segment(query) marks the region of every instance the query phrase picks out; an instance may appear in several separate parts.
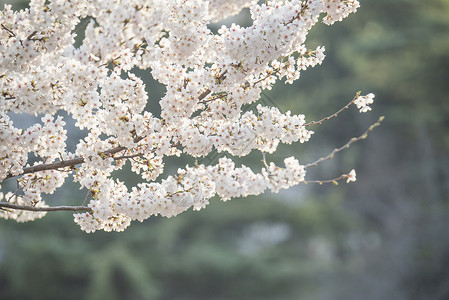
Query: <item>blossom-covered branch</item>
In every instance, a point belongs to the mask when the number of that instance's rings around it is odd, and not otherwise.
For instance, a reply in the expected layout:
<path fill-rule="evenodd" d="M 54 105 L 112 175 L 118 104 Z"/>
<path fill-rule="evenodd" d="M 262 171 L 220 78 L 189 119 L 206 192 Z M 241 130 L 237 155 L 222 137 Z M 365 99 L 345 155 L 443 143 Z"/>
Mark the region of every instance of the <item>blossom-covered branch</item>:
<path fill-rule="evenodd" d="M 63 169 L 69 167 L 67 171 L 70 171 L 74 167 L 85 162 L 85 159 L 81 157 L 71 159 L 58 161 L 59 162 L 50 163 L 46 164 L 46 163 L 36 165 L 31 167 L 27 167 L 23 168 L 23 171 L 19 174 L 11 175 L 13 174 L 7 174 L 5 178 L 17 177 L 18 176 L 48 170 L 54 170 Z M 114 160 L 128 158 L 134 156 L 124 157 L 113 157 L 113 155 L 127 149 L 124 147 L 116 147 L 109 150 L 100 153 L 99 155 L 103 156 L 107 156 L 111 155 Z"/>
<path fill-rule="evenodd" d="M 12 204 L 8 202 L 0 202 L 0 210 L 12 209 L 15 210 L 21 210 L 37 212 L 41 212 L 62 211 L 68 211 L 77 212 L 86 211 L 90 211 L 92 210 L 88 207 L 84 206 L 68 206 L 46 207 L 35 207 L 31 206 L 21 205 Z"/>
<path fill-rule="evenodd" d="M 306 169 L 329 158 L 324 158 L 312 164 L 301 165 L 295 157 L 285 158 L 283 167 L 267 162 L 253 168 L 235 165 L 230 157 L 248 155 L 252 152 L 274 153 L 280 144 L 304 143 L 309 141 L 314 133 L 308 127 L 338 116 L 353 103 L 362 112 L 370 111 L 374 95 L 357 96 L 341 110 L 319 121 L 307 123 L 305 115 L 270 107 L 258 102 L 262 92 L 282 80 L 289 84 L 298 79 L 304 70 L 322 64 L 325 57 L 324 47 L 309 49 L 305 44 L 308 32 L 320 19 L 329 26 L 359 9 L 357 0 L 272 0 L 259 4 L 255 1 L 227 0 L 171 0 L 87 1 L 31 0 L 28 9 L 14 11 L 7 4 L 0 14 L 0 182 L 11 177 L 17 180 L 18 192 L 0 192 L 0 217 L 28 221 L 44 216 L 47 211 L 74 210 L 75 221 L 87 232 L 99 230 L 122 231 L 134 220 L 142 221 L 154 215 L 174 216 L 189 208 L 202 209 L 215 194 L 222 200 L 262 193 L 267 190 L 274 192 L 305 182 Z M 42 198 L 63 186 L 69 177 L 89 193 L 81 206 L 48 206 Z M 161 177 L 167 156 L 207 157 L 212 152 L 223 153 L 216 165 L 197 164 L 180 168 L 176 174 Z M 165 93 L 159 101 L 160 109 L 155 113 L 148 111 L 149 93 L 143 80 L 136 75 L 139 68 L 165 87 Z M 227 17 L 238 13 L 244 8 L 250 8 L 251 26 L 223 25 L 216 31 L 210 29 Z M 143 182 L 131 188 L 111 175 L 128 163 L 132 171 L 141 176 Z M 67 117 L 74 118 L 76 130 L 86 133 L 72 152 L 67 150 L 67 131 L 75 129 L 64 122 Z M 14 124 L 16 114 L 38 115 L 41 120 L 25 129 Z M 84 40 L 74 43 L 77 34 L 83 34 Z M 351 139 L 348 146 L 361 138 Z M 80 26 L 83 19 L 88 25 Z"/>

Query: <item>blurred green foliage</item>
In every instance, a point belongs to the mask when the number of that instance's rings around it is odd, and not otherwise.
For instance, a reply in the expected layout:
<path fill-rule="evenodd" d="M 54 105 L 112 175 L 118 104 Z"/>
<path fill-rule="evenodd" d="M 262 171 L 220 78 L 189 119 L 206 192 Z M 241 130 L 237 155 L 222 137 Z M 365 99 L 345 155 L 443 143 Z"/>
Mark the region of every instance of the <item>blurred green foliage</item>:
<path fill-rule="evenodd" d="M 446 266 L 449 261 L 449 215 L 448 211 L 449 177 L 449 0 L 377 0 L 362 1 L 360 11 L 343 22 L 330 27 L 321 24 L 311 32 L 308 46 L 325 45 L 328 55 L 323 65 L 305 72 L 296 84 L 286 86 L 280 83 L 267 94 L 282 109 L 305 114 L 308 120 L 315 120 L 333 113 L 348 102 L 358 90 L 376 93 L 376 101 L 370 114 L 360 115 L 354 108 L 343 113 L 340 117 L 314 129 L 317 133 L 308 144 L 282 148 L 269 158 L 275 160 L 295 154 L 305 163 L 315 160 L 364 130 L 380 115 L 386 115 L 386 122 L 365 140 L 309 173 L 310 178 L 330 178 L 354 167 L 359 171 L 356 184 L 333 186 L 302 186 L 280 194 L 234 200 L 224 203 L 214 200 L 206 209 L 199 212 L 190 211 L 170 219 L 155 217 L 143 223 L 134 223 L 123 233 L 103 233 L 85 234 L 79 230 L 68 213 L 53 213 L 41 220 L 27 224 L 17 224 L 12 221 L 0 221 L 0 299 L 339 299 L 437 299 L 449 299 L 449 275 Z M 79 201 L 76 190 L 59 192 L 52 201 L 62 198 Z"/>
<path fill-rule="evenodd" d="M 277 299 L 297 299 L 297 294 L 310 295 L 316 288 L 323 275 L 332 273 L 334 263 L 328 254 L 313 251 L 323 246 L 338 247 L 344 252 L 345 245 L 336 245 L 342 234 L 353 225 L 351 218 L 341 218 L 335 216 L 347 215 L 339 202 L 320 199 L 315 203 L 307 203 L 302 206 L 262 197 L 235 200 L 225 204 L 215 201 L 207 209 L 200 212 L 189 212 L 171 219 L 155 218 L 142 223 L 135 223 L 123 233 L 103 233 L 86 234 L 78 230 L 68 214 L 50 214 L 44 220 L 25 224 L 15 224 L 3 222 L 0 232 L 2 250 L 0 280 L 1 299 L 216 299 Z M 276 234 L 282 238 L 272 241 L 270 234 Z"/>

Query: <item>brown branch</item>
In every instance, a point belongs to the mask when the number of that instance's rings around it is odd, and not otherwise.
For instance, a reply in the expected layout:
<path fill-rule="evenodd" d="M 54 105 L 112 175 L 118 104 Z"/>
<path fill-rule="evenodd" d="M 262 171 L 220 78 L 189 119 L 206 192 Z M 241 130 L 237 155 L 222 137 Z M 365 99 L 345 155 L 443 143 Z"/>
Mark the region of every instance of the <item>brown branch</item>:
<path fill-rule="evenodd" d="M 335 113 L 324 118 L 318 121 L 312 121 L 308 123 L 304 124 L 305 127 L 318 124 L 319 125 L 320 125 L 324 122 L 336 117 L 342 112 L 347 109 L 348 109 L 350 105 L 354 103 L 355 100 L 359 97 L 361 92 L 357 92 L 356 96 L 346 105 L 345 106 Z"/>
<path fill-rule="evenodd" d="M 197 102 L 200 104 L 205 104 L 212 101 L 226 97 L 229 94 L 226 92 L 224 92 L 216 96 L 213 96 L 215 97 L 202 101 Z"/>
<path fill-rule="evenodd" d="M 338 177 L 333 179 L 323 180 L 317 180 L 305 181 L 302 183 L 307 184 L 312 183 L 316 183 L 320 185 L 327 184 L 327 183 L 331 183 L 335 185 L 339 185 L 338 181 L 348 178 L 348 175 L 346 174 L 344 174 Z"/>
<path fill-rule="evenodd" d="M 116 65 L 116 61 L 121 57 L 119 56 L 117 56 L 117 57 L 109 59 L 108 61 L 98 66 L 98 68 L 102 67 L 107 66 L 111 63 L 114 65 Z"/>
<path fill-rule="evenodd" d="M 23 172 L 17 175 L 8 174 L 5 179 L 14 177 L 26 174 L 33 173 L 41 171 L 56 169 L 64 168 L 69 167 L 73 167 L 77 165 L 85 162 L 85 159 L 83 157 L 79 157 L 73 159 L 60 161 L 58 162 L 46 164 L 42 164 L 30 167 L 23 168 Z M 117 147 L 110 150 L 104 151 L 103 154 L 110 154 L 112 155 L 126 149 L 125 147 Z"/>
<path fill-rule="evenodd" d="M 226 97 L 228 94 L 227 92 L 223 92 L 219 95 L 207 100 L 201 101 L 202 100 L 207 96 L 210 94 L 211 90 L 207 89 L 206 91 L 201 94 L 198 98 L 200 101 L 197 103 L 204 104 L 222 98 Z M 274 71 L 266 76 L 267 77 L 262 78 L 255 82 L 254 81 L 253 87 L 254 87 L 259 83 L 276 74 L 281 70 L 279 68 Z M 247 84 L 244 85 L 243 88 L 248 88 L 249 86 L 248 82 Z M 218 79 L 224 79 L 221 75 Z M 222 75 L 225 74 L 224 72 Z"/>
<path fill-rule="evenodd" d="M 35 31 L 31 33 L 27 38 L 29 40 L 35 40 L 33 38 L 37 33 L 37 31 Z"/>
<path fill-rule="evenodd" d="M 10 35 L 10 37 L 14 37 L 16 36 L 14 32 L 13 31 L 9 29 L 5 26 L 2 24 L 1 25 L 2 29 L 6 30 Z"/>
<path fill-rule="evenodd" d="M 284 23 L 284 27 L 285 26 L 292 23 L 294 20 L 299 19 L 300 19 L 302 15 L 303 16 L 306 10 L 310 8 L 309 7 L 307 3 L 308 2 L 305 2 L 301 4 L 301 9 L 296 16 L 294 16 L 291 20 L 286 23 Z"/>
<path fill-rule="evenodd" d="M 206 90 L 198 96 L 198 100 L 200 101 L 202 100 L 206 97 L 212 92 L 210 91 L 212 90 L 208 89 Z M 220 82 L 226 78 L 227 71 L 225 71 L 217 78 L 215 79 Z"/>
<path fill-rule="evenodd" d="M 126 159 L 133 158 L 145 155 L 142 153 L 135 153 L 137 154 L 125 155 L 117 157 L 112 158 L 115 160 L 117 160 Z"/>
<path fill-rule="evenodd" d="M 86 212 L 90 212 L 92 211 L 90 207 L 84 206 L 68 206 L 46 207 L 38 207 L 19 205 L 13 204 L 6 202 L 0 202 L 0 209 L 5 209 L 3 208 L 10 209 L 21 210 L 39 212 L 61 211 L 67 211 L 80 212 L 84 211 Z"/>
<path fill-rule="evenodd" d="M 69 167 L 73 167 L 86 161 L 83 157 L 79 157 L 73 159 L 60 161 L 58 162 L 46 164 L 42 164 L 30 167 L 23 168 L 23 172 L 17 175 L 8 174 L 5 179 L 20 176 L 26 174 L 33 173 L 41 171 L 50 170 L 54 170 Z M 113 155 L 119 152 L 126 150 L 127 148 L 120 146 L 102 152 L 102 154 Z M 136 143 L 142 140 L 144 137 L 137 137 L 133 140 Z M 122 159 L 119 157 L 113 159 L 115 160 Z"/>
<path fill-rule="evenodd" d="M 362 134 L 360 136 L 351 138 L 347 143 L 339 148 L 334 149 L 330 154 L 324 157 L 322 157 L 314 162 L 308 164 L 304 166 L 305 169 L 316 166 L 320 163 L 327 160 L 331 159 L 335 156 L 334 155 L 343 150 L 348 148 L 354 143 L 361 140 L 366 138 L 371 131 L 378 126 L 379 126 L 384 119 L 384 116 L 382 116 L 373 124 Z"/>
<path fill-rule="evenodd" d="M 202 101 L 206 96 L 210 94 L 211 91 L 208 89 L 199 96 L 198 99 L 201 100 L 197 103 L 204 104 L 222 98 L 226 97 L 228 94 L 227 92 L 223 92 L 219 95 L 214 97 L 213 98 Z M 254 82 L 252 86 L 255 87 L 256 85 L 272 76 L 276 75 L 281 69 L 282 68 L 278 68 L 273 71 L 273 72 L 268 74 L 263 78 L 260 79 L 255 82 Z M 246 88 L 250 87 L 250 83 L 246 83 L 242 88 L 246 89 Z M 221 75 L 218 79 L 224 79 Z M 224 75 L 225 73 L 221 74 Z"/>
<path fill-rule="evenodd" d="M 206 97 L 212 92 L 210 91 L 212 90 L 208 89 L 201 94 L 200 95 L 198 98 L 200 101 Z"/>
<path fill-rule="evenodd" d="M 80 157 L 81 158 L 77 158 L 69 160 L 46 164 L 42 164 L 30 167 L 24 167 L 23 172 L 17 175 L 8 174 L 5 179 L 6 179 L 26 174 L 42 171 L 54 169 L 56 169 L 68 167 L 72 167 L 85 161 L 84 158 Z"/>
<path fill-rule="evenodd" d="M 254 82 L 253 86 L 255 86 L 259 83 L 267 79 L 272 76 L 276 75 L 281 69 L 282 68 L 278 68 L 274 70 L 273 73 L 270 73 L 265 76 L 265 77 L 260 79 L 255 82 Z"/>

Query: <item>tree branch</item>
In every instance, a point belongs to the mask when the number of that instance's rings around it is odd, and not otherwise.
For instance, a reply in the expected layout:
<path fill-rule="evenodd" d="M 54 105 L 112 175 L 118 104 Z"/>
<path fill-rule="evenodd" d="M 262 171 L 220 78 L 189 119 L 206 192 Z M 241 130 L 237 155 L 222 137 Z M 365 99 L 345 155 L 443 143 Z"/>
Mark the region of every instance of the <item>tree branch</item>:
<path fill-rule="evenodd" d="M 7 31 L 10 35 L 10 37 L 14 37 L 16 36 L 14 32 L 13 31 L 9 29 L 5 26 L 2 24 L 1 23 L 1 28 Z"/>
<path fill-rule="evenodd" d="M 17 175 L 8 174 L 5 178 L 6 179 L 19 176 L 26 174 L 33 173 L 41 171 L 64 168 L 67 167 L 73 167 L 86 161 L 83 157 L 79 157 L 70 160 L 55 162 L 57 163 L 42 164 L 30 167 L 23 168 L 23 172 Z M 110 154 L 112 155 L 127 149 L 122 146 L 118 146 L 118 147 L 102 152 L 104 154 Z M 208 89 L 202 93 L 198 98 L 201 102 L 204 98 L 212 92 Z M 225 71 L 215 80 L 221 81 L 225 79 L 227 71 Z M 137 137 L 133 140 L 136 143 L 143 139 L 143 137 Z M 128 157 L 124 156 L 120 157 L 114 158 L 114 160 L 122 159 Z M 2 23 L 2 27 L 6 30 L 8 30 L 3 24 Z"/>
<path fill-rule="evenodd" d="M 81 158 L 77 158 L 69 160 L 46 164 L 42 164 L 30 167 L 24 167 L 23 172 L 17 175 L 8 174 L 5 179 L 6 179 L 30 173 L 54 169 L 58 169 L 68 167 L 72 167 L 85 161 L 84 158 L 80 157 Z"/>
<path fill-rule="evenodd" d="M 85 159 L 83 157 L 79 157 L 73 159 L 61 161 L 53 163 L 36 165 L 37 166 L 28 167 L 24 168 L 22 173 L 17 175 L 8 174 L 5 179 L 14 177 L 30 173 L 34 173 L 36 172 L 48 170 L 57 169 L 68 167 L 73 167 L 77 165 L 85 162 Z M 124 150 L 126 150 L 126 148 L 121 146 L 102 152 L 105 154 L 114 154 Z"/>
<path fill-rule="evenodd" d="M 67 167 L 73 167 L 86 161 L 83 157 L 79 157 L 73 159 L 60 161 L 58 162 L 46 164 L 42 164 L 30 167 L 23 168 L 23 172 L 17 175 L 8 174 L 5 179 L 20 176 L 25 174 L 48 170 L 54 170 Z M 128 148 L 121 146 L 119 146 L 102 152 L 104 154 L 108 154 L 112 155 L 125 150 Z M 136 143 L 142 140 L 144 137 L 137 137 L 133 140 Z M 115 160 L 121 159 L 121 157 L 113 158 Z"/>
<path fill-rule="evenodd" d="M 322 157 L 316 161 L 308 164 L 304 166 L 305 169 L 316 166 L 320 163 L 327 160 L 331 159 L 335 156 L 334 155 L 343 150 L 348 148 L 354 143 L 358 141 L 366 138 L 371 131 L 375 128 L 379 126 L 384 119 L 384 116 L 382 116 L 373 124 L 361 135 L 360 136 L 351 138 L 347 143 L 339 148 L 334 149 L 330 154 L 324 157 Z"/>
<path fill-rule="evenodd" d="M 203 92 L 203 93 L 198 96 L 198 100 L 200 101 L 202 100 L 212 92 L 210 91 L 212 90 L 208 89 Z M 218 75 L 220 76 L 215 79 L 220 82 L 224 80 L 226 77 L 225 75 L 227 74 L 227 70 L 225 70 L 222 74 Z"/>
<path fill-rule="evenodd" d="M 360 92 L 357 92 L 356 96 L 346 105 L 338 111 L 333 114 L 326 117 L 318 121 L 314 121 L 304 124 L 305 127 L 318 124 L 320 125 L 325 121 L 327 121 L 333 118 L 338 116 L 341 112 L 349 108 L 350 105 L 353 104 L 356 99 L 360 96 Z"/>
<path fill-rule="evenodd" d="M 91 208 L 90 208 L 86 206 L 68 206 L 46 207 L 38 207 L 19 205 L 13 204 L 6 202 L 0 202 L 0 209 L 8 208 L 11 209 L 20 210 L 31 211 L 40 212 L 61 211 L 66 211 L 81 212 L 83 211 L 88 212 L 92 212 Z"/>
<path fill-rule="evenodd" d="M 338 181 L 342 180 L 349 177 L 348 176 L 347 174 L 342 174 L 342 175 L 338 177 L 333 179 L 323 180 L 318 180 L 304 181 L 305 184 L 314 183 L 321 185 L 329 183 L 331 183 L 335 185 L 339 185 Z"/>

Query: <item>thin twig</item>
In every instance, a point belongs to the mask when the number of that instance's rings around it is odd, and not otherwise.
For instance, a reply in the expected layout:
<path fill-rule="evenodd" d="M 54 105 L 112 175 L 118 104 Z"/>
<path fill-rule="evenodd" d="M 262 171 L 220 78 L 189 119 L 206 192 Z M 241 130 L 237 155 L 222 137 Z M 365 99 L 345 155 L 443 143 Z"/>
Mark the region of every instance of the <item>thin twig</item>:
<path fill-rule="evenodd" d="M 33 38 L 37 33 L 37 31 L 33 31 L 27 38 L 28 40 L 32 40 Z"/>
<path fill-rule="evenodd" d="M 133 158 L 145 155 L 142 153 L 137 153 L 135 154 L 130 155 L 126 155 L 115 157 L 113 157 L 114 160 L 118 160 L 125 159 Z"/>
<path fill-rule="evenodd" d="M 348 142 L 339 148 L 334 149 L 330 154 L 324 157 L 322 157 L 316 161 L 308 164 L 304 166 L 305 169 L 316 166 L 320 163 L 327 160 L 331 159 L 335 156 L 334 155 L 343 150 L 348 148 L 354 143 L 361 140 L 366 138 L 371 131 L 376 127 L 379 126 L 384 119 L 384 116 L 381 116 L 378 120 L 378 121 L 373 124 L 361 135 L 360 136 L 351 138 Z"/>
<path fill-rule="evenodd" d="M 350 105 L 353 104 L 356 99 L 360 96 L 360 92 L 357 92 L 356 96 L 346 105 L 338 111 L 337 112 L 322 119 L 318 121 L 314 121 L 304 124 L 305 127 L 318 124 L 319 125 L 320 125 L 325 121 L 327 121 L 338 116 L 340 113 L 349 108 Z"/>
<path fill-rule="evenodd" d="M 218 94 L 220 95 L 215 96 L 212 98 L 205 100 L 197 102 L 200 104 L 205 104 L 212 101 L 222 98 L 226 97 L 228 94 L 227 92 L 223 92 L 223 93 Z"/>
<path fill-rule="evenodd" d="M 262 160 L 261 160 L 265 166 L 268 172 L 269 167 L 266 161 L 266 156 L 265 152 L 261 152 L 262 154 Z"/>
<path fill-rule="evenodd" d="M 87 203 L 87 201 L 89 197 L 92 193 L 89 189 L 82 204 L 82 206 L 85 206 Z"/>
<path fill-rule="evenodd" d="M 210 91 L 212 90 L 208 89 L 201 94 L 200 95 L 198 98 L 200 101 L 204 99 L 206 97 L 212 92 Z"/>
<path fill-rule="evenodd" d="M 253 83 L 253 86 L 255 86 L 259 83 L 267 79 L 272 76 L 276 75 L 281 69 L 282 68 L 278 68 L 274 70 L 273 73 L 270 73 L 268 74 L 264 77 L 260 79 Z"/>
<path fill-rule="evenodd" d="M 200 101 L 204 99 L 206 97 L 212 92 L 210 91 L 212 90 L 208 89 L 203 92 L 203 93 L 198 96 L 198 100 Z M 223 80 L 226 78 L 227 71 L 226 70 L 217 78 L 216 79 L 221 82 Z"/>
<path fill-rule="evenodd" d="M 0 209 L 6 208 L 19 210 L 32 211 L 39 212 L 60 211 L 68 211 L 79 212 L 84 211 L 88 212 L 92 211 L 90 207 L 84 206 L 68 206 L 46 207 L 38 207 L 19 205 L 9 203 L 5 202 L 0 202 Z"/>
<path fill-rule="evenodd" d="M 284 23 L 285 26 L 292 23 L 294 20 L 299 19 L 300 19 L 302 15 L 303 16 L 306 10 L 309 9 L 308 3 L 306 2 L 305 2 L 301 4 L 301 9 L 296 16 L 291 19 L 291 20 L 286 23 Z"/>
<path fill-rule="evenodd" d="M 338 177 L 333 179 L 323 180 L 318 180 L 304 181 L 303 183 L 307 184 L 312 183 L 316 183 L 320 185 L 324 184 L 331 183 L 335 185 L 338 185 L 338 181 L 348 178 L 348 175 L 346 174 L 342 174 L 342 175 Z"/>
<path fill-rule="evenodd" d="M 5 30 L 10 34 L 10 37 L 14 37 L 16 36 L 14 32 L 13 31 L 9 29 L 5 26 L 2 24 L 1 23 L 1 27 Z"/>

